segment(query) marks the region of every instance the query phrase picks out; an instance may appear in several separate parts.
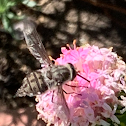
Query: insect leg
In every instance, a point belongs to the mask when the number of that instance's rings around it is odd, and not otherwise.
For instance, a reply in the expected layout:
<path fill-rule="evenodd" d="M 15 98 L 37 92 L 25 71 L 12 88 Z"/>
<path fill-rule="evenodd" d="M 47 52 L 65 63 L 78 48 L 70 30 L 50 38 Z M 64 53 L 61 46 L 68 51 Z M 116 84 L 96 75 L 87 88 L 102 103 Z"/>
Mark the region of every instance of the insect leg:
<path fill-rule="evenodd" d="M 53 101 L 54 93 L 54 89 L 53 92 L 51 102 L 54 103 Z"/>
<path fill-rule="evenodd" d="M 87 88 L 89 87 L 83 86 L 78 86 L 65 84 L 66 86 L 78 88 L 82 87 Z"/>
<path fill-rule="evenodd" d="M 78 86 L 65 84 L 67 86 L 77 88 L 84 87 L 85 88 L 89 88 L 85 86 Z M 75 92 L 71 92 L 69 93 L 63 90 L 64 92 L 64 93 L 69 94 L 73 94 L 82 95 Z"/>
<path fill-rule="evenodd" d="M 82 94 L 79 94 L 75 92 L 71 92 L 69 93 L 64 90 L 62 91 L 66 94 L 76 94 L 82 96 Z"/>

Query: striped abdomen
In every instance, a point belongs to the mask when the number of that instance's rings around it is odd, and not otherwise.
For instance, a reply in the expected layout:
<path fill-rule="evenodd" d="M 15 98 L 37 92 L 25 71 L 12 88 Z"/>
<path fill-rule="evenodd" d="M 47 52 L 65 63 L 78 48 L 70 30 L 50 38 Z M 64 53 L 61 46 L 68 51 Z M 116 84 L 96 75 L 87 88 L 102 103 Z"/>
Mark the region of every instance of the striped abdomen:
<path fill-rule="evenodd" d="M 48 86 L 47 86 L 43 76 L 42 77 L 42 73 L 39 71 L 36 71 L 32 72 L 25 77 L 23 81 L 23 85 L 19 88 L 16 94 L 16 96 L 20 97 L 28 95 L 28 96 L 32 96 L 37 95 L 43 93 L 47 90 L 48 90 Z"/>

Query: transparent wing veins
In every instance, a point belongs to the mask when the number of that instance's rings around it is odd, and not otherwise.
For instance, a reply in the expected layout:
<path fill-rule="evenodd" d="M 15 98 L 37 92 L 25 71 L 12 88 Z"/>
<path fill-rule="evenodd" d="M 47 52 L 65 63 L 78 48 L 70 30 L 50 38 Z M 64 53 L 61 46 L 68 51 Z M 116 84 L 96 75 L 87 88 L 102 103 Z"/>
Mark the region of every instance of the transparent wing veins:
<path fill-rule="evenodd" d="M 64 111 L 66 114 L 68 118 L 70 116 L 70 112 L 65 98 L 63 91 L 62 86 L 58 86 L 58 96 L 60 96 L 60 98 L 61 98 L 59 102 L 61 102 L 65 111 Z"/>
<path fill-rule="evenodd" d="M 39 35 L 37 32 L 35 27 L 33 23 L 29 21 L 25 21 L 24 23 L 24 27 L 23 32 L 26 42 L 26 43 L 28 47 L 28 48 L 33 56 L 40 62 L 42 66 L 48 65 L 52 65 L 52 63 L 47 54 L 43 44 Z"/>

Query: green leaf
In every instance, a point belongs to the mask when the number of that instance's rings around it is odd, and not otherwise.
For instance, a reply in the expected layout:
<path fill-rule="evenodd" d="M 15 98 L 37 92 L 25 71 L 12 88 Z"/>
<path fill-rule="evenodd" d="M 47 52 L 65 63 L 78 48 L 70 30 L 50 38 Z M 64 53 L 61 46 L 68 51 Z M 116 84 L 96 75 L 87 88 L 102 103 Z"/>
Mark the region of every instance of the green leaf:
<path fill-rule="evenodd" d="M 6 7 L 7 3 L 7 0 L 0 0 L 0 13 L 4 13 L 7 9 L 7 5 Z"/>
<path fill-rule="evenodd" d="M 5 12 L 6 10 L 6 8 L 0 6 L 0 12 L 1 14 Z"/>
<path fill-rule="evenodd" d="M 0 6 L 2 6 L 6 7 L 6 6 L 8 2 L 8 0 L 0 0 Z"/>
<path fill-rule="evenodd" d="M 120 126 L 126 126 L 126 111 L 125 113 L 121 115 L 117 115 L 117 116 L 120 121 Z"/>
<path fill-rule="evenodd" d="M 25 15 L 17 16 L 15 14 L 14 19 L 17 20 L 21 20 L 25 18 Z"/>
<path fill-rule="evenodd" d="M 23 0 L 22 3 L 22 4 L 26 4 L 25 5 L 30 1 L 28 0 Z"/>
<path fill-rule="evenodd" d="M 2 23 L 4 27 L 4 29 L 8 31 L 9 25 L 10 25 L 10 21 L 5 14 L 3 15 L 2 16 Z"/>
<path fill-rule="evenodd" d="M 0 0 L 0 13 L 4 13 L 6 11 L 11 7 L 16 5 L 16 2 L 13 0 Z"/>
<path fill-rule="evenodd" d="M 37 3 L 33 1 L 29 1 L 26 5 L 29 7 L 33 7 L 37 5 Z"/>
<path fill-rule="evenodd" d="M 9 26 L 7 31 L 12 34 L 13 31 L 11 26 Z"/>
<path fill-rule="evenodd" d="M 8 11 L 7 16 L 9 19 L 13 19 L 15 15 L 14 13 L 10 12 L 9 13 Z"/>
<path fill-rule="evenodd" d="M 9 8 L 16 5 L 16 2 L 14 1 L 9 1 L 6 6 Z"/>

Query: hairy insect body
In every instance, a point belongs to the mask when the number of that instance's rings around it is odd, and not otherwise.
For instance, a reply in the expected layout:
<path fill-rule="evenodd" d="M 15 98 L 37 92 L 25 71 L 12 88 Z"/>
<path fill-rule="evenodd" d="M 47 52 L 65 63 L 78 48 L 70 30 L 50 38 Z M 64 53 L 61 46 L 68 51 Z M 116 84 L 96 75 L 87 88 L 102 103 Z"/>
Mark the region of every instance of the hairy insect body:
<path fill-rule="evenodd" d="M 16 94 L 16 96 L 23 97 L 21 96 L 25 96 L 27 95 L 31 97 L 37 95 L 41 94 L 47 91 L 48 90 L 55 88 L 59 87 L 57 86 L 62 86 L 62 84 L 66 83 L 64 82 L 70 81 L 74 79 L 76 75 L 76 72 L 72 64 L 66 64 L 65 66 L 63 65 L 54 66 L 50 67 L 44 68 L 43 69 L 32 72 L 25 77 L 23 81 L 23 85 L 18 90 Z"/>
<path fill-rule="evenodd" d="M 35 71 L 33 72 L 32 72 L 29 74 L 23 79 L 22 85 L 18 90 L 17 89 L 16 96 L 21 97 L 26 96 L 26 95 L 31 97 L 40 93 L 41 92 L 46 92 L 44 91 L 48 90 L 48 88 L 46 84 L 43 83 L 45 83 L 41 72 L 39 71 Z"/>
<path fill-rule="evenodd" d="M 51 78 L 52 79 L 56 82 L 57 82 L 55 86 L 61 85 L 62 87 L 62 84 L 66 83 L 65 82 L 73 80 L 76 76 L 76 72 L 73 65 L 69 63 L 65 65 L 59 65 L 51 67 L 53 68 L 49 71 L 51 72 L 47 72 L 47 77 Z"/>

